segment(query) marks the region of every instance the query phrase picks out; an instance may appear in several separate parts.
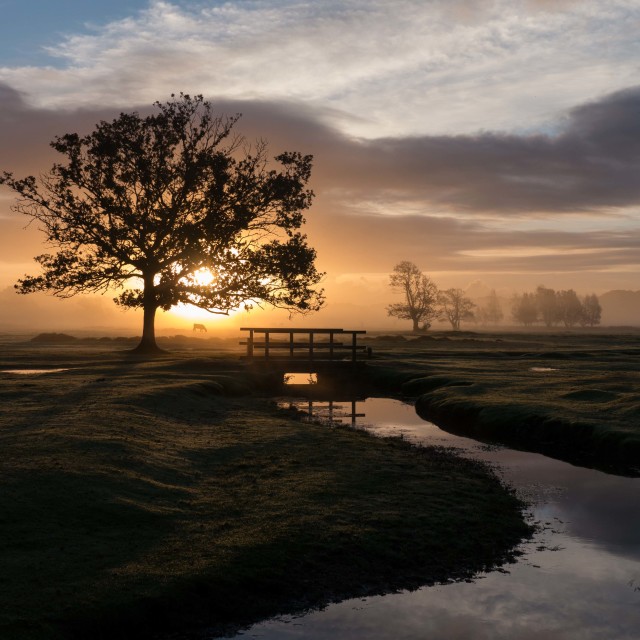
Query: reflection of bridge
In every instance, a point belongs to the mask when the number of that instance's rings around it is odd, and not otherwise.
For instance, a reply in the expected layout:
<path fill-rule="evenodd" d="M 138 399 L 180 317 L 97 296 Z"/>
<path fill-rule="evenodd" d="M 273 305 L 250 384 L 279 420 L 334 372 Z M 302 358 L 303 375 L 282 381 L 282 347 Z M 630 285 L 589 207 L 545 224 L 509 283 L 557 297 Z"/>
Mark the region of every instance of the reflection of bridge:
<path fill-rule="evenodd" d="M 355 425 L 357 418 L 365 417 L 366 413 L 357 413 L 357 402 L 363 402 L 364 398 L 344 400 L 324 400 L 312 398 L 307 398 L 306 400 L 290 401 L 289 405 L 294 406 L 299 410 L 305 412 L 311 420 L 315 418 L 332 422 L 342 421 L 340 419 L 350 419 L 351 425 Z"/>
<path fill-rule="evenodd" d="M 350 400 L 351 409 L 350 413 L 342 413 L 341 403 L 336 404 L 331 400 L 327 402 L 326 410 L 327 409 L 326 415 L 329 421 L 332 422 L 341 418 L 346 418 L 350 419 L 352 425 L 356 423 L 356 419 L 360 417 L 365 417 L 365 413 L 357 413 L 356 404 L 356 400 Z M 307 411 L 310 418 L 314 418 L 314 401 L 309 399 Z M 322 405 L 316 401 L 316 409 L 322 410 Z"/>
<path fill-rule="evenodd" d="M 241 331 L 249 332 L 248 338 L 239 344 L 247 346 L 246 358 L 249 363 L 284 372 L 307 372 L 311 373 L 330 372 L 346 368 L 351 369 L 361 364 L 364 356 L 369 354 L 367 347 L 357 344 L 357 336 L 367 332 L 363 330 L 318 329 L 250 328 L 241 328 Z"/>

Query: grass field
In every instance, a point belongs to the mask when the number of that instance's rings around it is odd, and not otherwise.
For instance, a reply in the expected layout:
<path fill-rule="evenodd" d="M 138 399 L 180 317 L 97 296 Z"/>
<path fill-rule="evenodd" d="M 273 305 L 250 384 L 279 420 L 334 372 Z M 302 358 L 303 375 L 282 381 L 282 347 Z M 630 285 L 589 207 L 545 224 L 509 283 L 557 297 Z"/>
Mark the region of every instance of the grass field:
<path fill-rule="evenodd" d="M 173 352 L 146 362 L 124 353 L 125 341 L 98 340 L 51 345 L 6 338 L 0 340 L 0 443 L 2 450 L 0 506 L 0 637 L 9 640 L 77 638 L 147 638 L 179 632 L 178 638 L 207 626 L 223 632 L 280 612 L 294 611 L 340 599 L 468 577 L 476 571 L 510 560 L 519 541 L 531 532 L 521 516 L 522 505 L 485 467 L 436 449 L 416 449 L 397 439 L 382 440 L 349 428 L 304 423 L 274 408 L 263 380 L 245 374 L 233 345 L 185 339 L 167 341 Z M 5 371 L 23 369 L 63 369 L 54 373 L 24 375 Z M 412 369 L 416 355 L 407 354 L 404 369 Z"/>
<path fill-rule="evenodd" d="M 417 399 L 416 407 L 420 415 L 455 433 L 543 452 L 566 460 L 632 475 L 640 474 L 640 331 L 601 332 L 487 333 L 435 333 L 419 337 L 379 336 L 369 340 L 374 352 L 372 376 L 381 388 L 394 389 Z"/>

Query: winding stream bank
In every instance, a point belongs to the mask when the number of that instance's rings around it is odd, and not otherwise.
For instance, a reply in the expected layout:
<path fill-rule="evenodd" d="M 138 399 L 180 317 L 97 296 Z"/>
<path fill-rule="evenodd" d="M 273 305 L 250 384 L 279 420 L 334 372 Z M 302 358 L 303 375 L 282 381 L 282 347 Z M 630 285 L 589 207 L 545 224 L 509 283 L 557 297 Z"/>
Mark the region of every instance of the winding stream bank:
<path fill-rule="evenodd" d="M 237 359 L 168 354 L 149 360 L 85 347 L 35 348 L 27 344 L 3 349 L 0 371 L 0 441 L 3 449 L 0 536 L 4 543 L 0 552 L 0 636 L 4 640 L 136 639 L 165 637 L 200 637 L 200 630 L 216 626 L 219 635 L 283 612 L 300 611 L 332 602 L 467 577 L 488 567 L 504 565 L 530 529 L 522 519 L 522 505 L 484 466 L 441 451 L 421 451 L 398 439 L 380 439 L 353 429 L 306 424 L 273 406 L 268 396 L 249 395 L 258 382 L 246 374 Z"/>
<path fill-rule="evenodd" d="M 640 628 L 640 480 L 583 468 L 537 454 L 486 445 L 444 432 L 416 415 L 414 407 L 396 400 L 373 398 L 357 403 L 358 425 L 378 435 L 399 435 L 415 443 L 451 447 L 465 456 L 490 463 L 530 506 L 530 519 L 540 525 L 534 539 L 523 546 L 524 556 L 504 570 L 478 575 L 475 581 L 421 588 L 415 591 L 347 601 L 301 617 L 285 617 L 257 625 L 246 631 L 246 637 L 273 640 L 277 638 L 303 638 L 307 640 L 343 639 L 361 637 L 377 640 L 430 638 L 519 639 L 542 637 L 565 640 L 634 640 Z M 341 413 L 352 414 L 352 406 L 332 405 L 334 418 Z M 323 410 L 316 405 L 316 416 Z"/>

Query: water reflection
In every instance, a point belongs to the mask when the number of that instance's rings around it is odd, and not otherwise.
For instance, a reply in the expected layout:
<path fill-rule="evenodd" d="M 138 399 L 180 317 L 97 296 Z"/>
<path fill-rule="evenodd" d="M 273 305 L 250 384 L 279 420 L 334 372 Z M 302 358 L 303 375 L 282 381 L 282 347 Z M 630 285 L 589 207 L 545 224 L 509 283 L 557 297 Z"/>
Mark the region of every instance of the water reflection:
<path fill-rule="evenodd" d="M 58 368 L 56 369 L 18 369 L 0 370 L 0 373 L 12 374 L 23 375 L 31 375 L 53 373 L 57 373 L 70 370 L 67 368 Z"/>
<path fill-rule="evenodd" d="M 277 404 L 282 408 L 293 408 L 306 414 L 307 418 L 311 420 L 321 421 L 335 423 L 351 423 L 352 427 L 356 425 L 358 418 L 364 418 L 367 414 L 357 411 L 358 404 L 363 404 L 363 401 L 351 400 L 346 402 L 342 401 L 307 399 L 306 400 L 284 401 Z"/>
<path fill-rule="evenodd" d="M 411 405 L 388 399 L 369 399 L 357 403 L 352 412 L 367 414 L 358 425 L 380 435 L 401 435 L 417 443 L 455 447 L 461 454 L 493 463 L 500 474 L 531 504 L 531 518 L 540 523 L 540 531 L 524 548 L 525 554 L 518 563 L 507 567 L 508 573 L 495 572 L 479 576 L 475 582 L 444 585 L 380 597 L 347 601 L 298 618 L 287 617 L 252 627 L 245 635 L 254 638 L 302 638 L 309 640 L 368 638 L 374 640 L 401 639 L 518 639 L 597 640 L 637 640 L 640 627 L 640 479 L 615 476 L 575 466 L 537 454 L 486 445 L 444 432 L 419 418 Z"/>
<path fill-rule="evenodd" d="M 318 383 L 318 378 L 317 373 L 310 372 L 304 373 L 292 373 L 284 373 L 284 381 L 285 385 L 312 385 Z"/>

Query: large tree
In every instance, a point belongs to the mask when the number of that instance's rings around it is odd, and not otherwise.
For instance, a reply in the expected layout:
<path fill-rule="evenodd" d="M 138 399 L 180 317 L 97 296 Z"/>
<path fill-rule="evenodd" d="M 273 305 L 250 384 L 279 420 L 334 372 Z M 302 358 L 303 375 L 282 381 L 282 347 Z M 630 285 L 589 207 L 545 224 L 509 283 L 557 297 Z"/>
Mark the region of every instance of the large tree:
<path fill-rule="evenodd" d="M 307 189 L 312 157 L 285 151 L 270 164 L 265 143 L 259 142 L 252 148 L 232 130 L 239 116 L 227 117 L 215 115 L 204 97 L 181 94 L 164 103 L 156 102 L 154 114 L 123 113 L 111 122 L 100 121 L 93 132 L 83 137 L 73 132 L 56 138 L 50 145 L 65 158 L 38 181 L 32 176 L 20 180 L 5 172 L 0 179 L 20 195 L 14 209 L 36 220 L 56 252 L 35 257 L 43 273 L 20 280 L 16 286 L 20 294 L 43 290 L 63 298 L 86 292 L 103 292 L 115 287 L 124 289 L 114 301 L 123 306 L 143 309 L 143 334 L 138 350 L 156 350 L 154 323 L 157 308 L 167 310 L 181 302 L 218 314 L 262 303 L 297 311 L 317 310 L 322 304 L 322 292 L 314 289 L 322 275 L 315 269 L 315 253 L 298 230 L 304 222 L 303 213 L 311 204 L 313 193 Z"/>
<path fill-rule="evenodd" d="M 438 292 L 436 285 L 428 276 L 424 275 L 414 263 L 407 261 L 403 261 L 396 265 L 390 277 L 390 285 L 392 289 L 403 296 L 403 302 L 389 305 L 387 311 L 389 316 L 412 321 L 414 331 L 429 329 L 432 319 L 436 318 L 437 312 L 436 307 Z"/>

